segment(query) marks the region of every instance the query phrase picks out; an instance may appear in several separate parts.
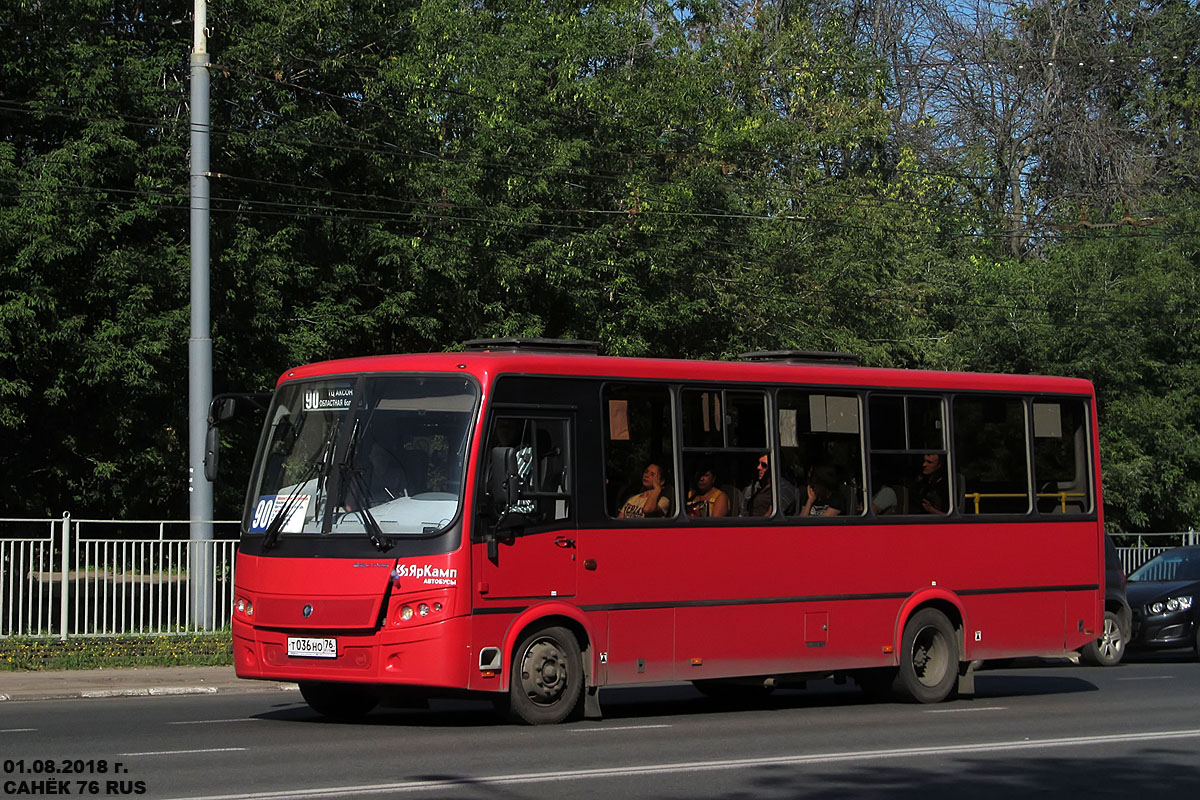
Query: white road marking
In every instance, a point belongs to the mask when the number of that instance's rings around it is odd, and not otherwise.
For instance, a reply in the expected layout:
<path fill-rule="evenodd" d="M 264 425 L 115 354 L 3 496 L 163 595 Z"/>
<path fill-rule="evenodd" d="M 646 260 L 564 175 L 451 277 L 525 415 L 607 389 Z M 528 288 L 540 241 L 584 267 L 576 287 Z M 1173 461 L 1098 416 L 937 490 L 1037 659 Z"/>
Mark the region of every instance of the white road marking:
<path fill-rule="evenodd" d="M 236 747 L 230 748 L 221 748 L 165 751 L 131 752 L 119 754 L 126 757 L 141 756 L 179 755 L 224 752 L 244 751 L 248 748 Z"/>
<path fill-rule="evenodd" d="M 1130 677 L 1117 678 L 1118 681 L 1154 680 L 1170 680 L 1175 678 L 1175 676 L 1167 675 L 1162 675 L 1158 676 L 1152 676 Z"/>
<path fill-rule="evenodd" d="M 258 718 L 246 717 L 242 718 L 221 719 L 205 720 L 195 720 L 167 722 L 168 725 L 184 725 L 203 724 L 226 723 L 248 722 L 255 721 L 253 722 L 264 721 Z"/>
<path fill-rule="evenodd" d="M 587 733 L 617 731 L 638 730 L 661 728 L 669 728 L 673 726 L 667 724 L 653 724 L 649 725 L 627 726 L 600 727 L 586 728 L 577 728 L 569 729 L 573 733 Z"/>
<path fill-rule="evenodd" d="M 969 708 L 962 708 L 942 709 L 926 710 L 925 713 L 936 713 L 940 714 L 947 713 L 961 713 L 974 712 L 995 711 L 1006 710 L 1006 707 L 971 707 Z"/>
<path fill-rule="evenodd" d="M 1200 729 L 996 742 L 986 743 L 840 752 L 820 754 L 653 764 L 649 765 L 471 777 L 338 786 L 334 787 L 172 798 L 171 800 L 282 800 L 416 792 L 449 789 L 466 786 L 531 784 L 544 782 L 741 769 L 772 766 L 804 766 L 844 762 L 1030 750 L 1148 741 L 1157 743 L 1164 740 L 1200 738 Z"/>
<path fill-rule="evenodd" d="M 0 729 L 0 733 L 32 732 L 36 731 L 36 728 L 15 728 L 11 729 Z"/>

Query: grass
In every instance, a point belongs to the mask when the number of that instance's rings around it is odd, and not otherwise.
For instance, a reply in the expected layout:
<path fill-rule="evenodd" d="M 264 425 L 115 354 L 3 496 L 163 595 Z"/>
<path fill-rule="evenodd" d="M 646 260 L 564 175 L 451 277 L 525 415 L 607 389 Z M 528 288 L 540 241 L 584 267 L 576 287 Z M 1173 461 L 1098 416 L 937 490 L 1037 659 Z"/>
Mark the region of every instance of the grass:
<path fill-rule="evenodd" d="M 14 637 L 0 639 L 0 671 L 27 671 L 146 666 L 220 666 L 233 664 L 231 634 L 227 631 L 215 633 L 148 636 L 80 637 L 67 639 Z"/>

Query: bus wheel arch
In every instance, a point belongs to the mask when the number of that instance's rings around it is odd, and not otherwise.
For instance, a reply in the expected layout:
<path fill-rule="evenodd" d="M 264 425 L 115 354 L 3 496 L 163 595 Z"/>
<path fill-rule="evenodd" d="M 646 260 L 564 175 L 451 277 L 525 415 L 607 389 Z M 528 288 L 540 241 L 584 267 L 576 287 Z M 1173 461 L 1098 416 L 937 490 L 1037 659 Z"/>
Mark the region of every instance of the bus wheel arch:
<path fill-rule="evenodd" d="M 862 670 L 854 676 L 868 696 L 879 699 L 896 698 L 913 702 L 930 703 L 942 701 L 955 689 L 956 680 L 960 691 L 970 686 L 968 693 L 974 693 L 970 683 L 972 670 L 965 670 L 967 649 L 964 614 L 955 597 L 939 589 L 912 596 L 898 614 L 894 635 L 896 666 Z"/>
<path fill-rule="evenodd" d="M 583 660 L 583 668 L 586 680 L 585 686 L 595 686 L 595 651 L 592 637 L 584 620 L 575 608 L 564 604 L 555 603 L 549 606 L 536 607 L 528 609 L 514 620 L 506 632 L 503 644 L 503 670 L 501 678 L 501 686 L 505 691 L 509 690 L 514 652 L 521 639 L 536 627 L 553 626 L 563 626 L 575 635 Z"/>
<path fill-rule="evenodd" d="M 898 614 L 894 634 L 894 641 L 898 658 L 905 628 L 913 616 L 927 608 L 936 609 L 947 619 L 955 630 L 958 660 L 965 661 L 968 657 L 968 649 L 966 616 L 956 596 L 943 590 L 935 590 L 914 595 L 907 601 Z"/>

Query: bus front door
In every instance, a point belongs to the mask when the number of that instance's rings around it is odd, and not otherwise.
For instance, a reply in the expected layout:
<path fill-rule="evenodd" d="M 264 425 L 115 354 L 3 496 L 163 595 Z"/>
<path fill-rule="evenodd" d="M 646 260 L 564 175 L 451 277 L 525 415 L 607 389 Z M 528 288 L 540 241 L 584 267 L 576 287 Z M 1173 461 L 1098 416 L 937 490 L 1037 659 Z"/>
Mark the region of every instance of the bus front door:
<path fill-rule="evenodd" d="M 486 599 L 567 597 L 575 595 L 577 553 L 574 529 L 562 529 L 555 531 L 517 532 L 499 541 L 495 559 L 488 557 L 485 547 L 476 551 L 482 556 L 480 589 L 480 594 Z"/>
<path fill-rule="evenodd" d="M 507 408 L 494 415 L 487 453 L 496 447 L 512 447 L 521 488 L 519 499 L 499 514 L 500 520 L 482 515 L 476 520 L 494 541 L 476 549 L 479 594 L 485 599 L 566 597 L 575 595 L 577 552 L 571 486 L 571 415 Z"/>

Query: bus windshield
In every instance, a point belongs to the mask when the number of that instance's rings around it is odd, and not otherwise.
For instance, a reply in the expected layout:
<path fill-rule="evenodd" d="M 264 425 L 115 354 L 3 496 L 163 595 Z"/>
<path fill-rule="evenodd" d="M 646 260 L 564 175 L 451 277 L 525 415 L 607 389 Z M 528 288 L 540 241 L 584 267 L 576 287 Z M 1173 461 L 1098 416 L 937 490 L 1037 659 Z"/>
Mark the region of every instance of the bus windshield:
<path fill-rule="evenodd" d="M 478 394 L 474 384 L 460 377 L 410 376 L 393 377 L 352 376 L 291 383 L 278 389 L 269 412 L 266 438 L 255 469 L 244 525 L 250 534 L 265 534 L 272 542 L 281 535 L 367 535 L 382 550 L 389 537 L 434 534 L 448 526 L 458 514 L 470 432 Z"/>

